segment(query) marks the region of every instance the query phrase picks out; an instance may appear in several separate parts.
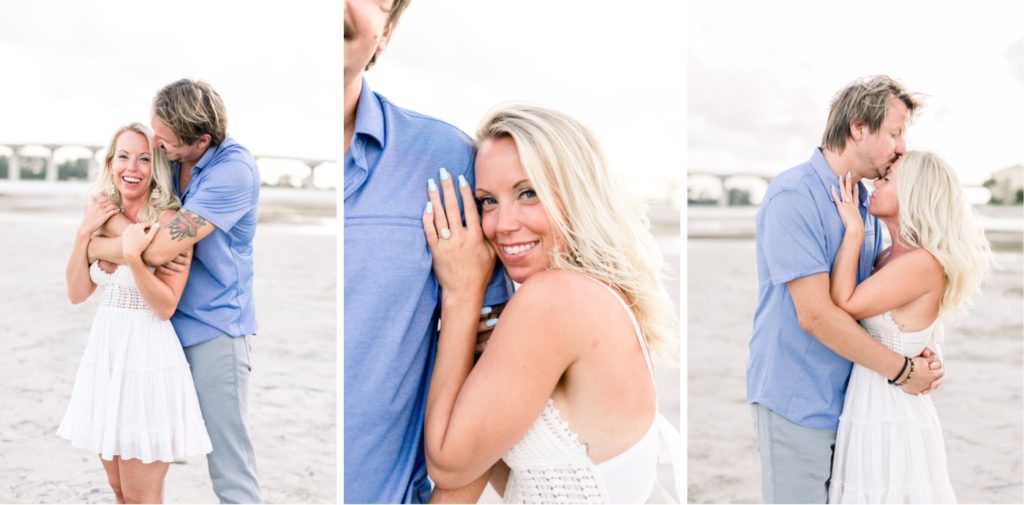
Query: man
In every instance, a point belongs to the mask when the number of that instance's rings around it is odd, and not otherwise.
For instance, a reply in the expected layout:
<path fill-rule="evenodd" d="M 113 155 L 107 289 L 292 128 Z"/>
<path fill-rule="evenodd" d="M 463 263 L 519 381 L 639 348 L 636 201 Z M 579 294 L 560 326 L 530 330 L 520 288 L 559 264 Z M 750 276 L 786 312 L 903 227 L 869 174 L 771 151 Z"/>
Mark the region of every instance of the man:
<path fill-rule="evenodd" d="M 752 404 L 761 461 L 763 498 L 766 503 L 826 503 L 834 442 L 852 360 L 888 378 L 905 379 L 905 359 L 868 335 L 850 316 L 831 302 L 828 275 L 845 231 L 829 192 L 839 176 L 849 176 L 860 186 L 860 208 L 865 224 L 865 238 L 859 262 L 858 283 L 868 276 L 882 247 L 882 233 L 877 219 L 867 214 L 868 193 L 859 180 L 880 178 L 905 151 L 904 132 L 919 103 L 902 85 L 888 77 L 876 76 L 854 82 L 838 93 L 833 101 L 821 147 L 814 151 L 810 160 L 778 175 L 769 186 L 757 216 L 756 240 L 759 283 L 759 303 L 755 314 L 747 373 L 747 400 Z M 902 387 L 908 394 L 917 394 L 938 386 L 943 370 L 926 349 L 926 354 L 914 358 L 916 371 Z"/>
<path fill-rule="evenodd" d="M 344 8 L 345 64 L 344 87 L 345 121 L 344 342 L 345 370 L 344 501 L 362 503 L 424 503 L 432 497 L 422 446 L 423 414 L 437 334 L 440 295 L 421 224 L 427 194 L 428 178 L 438 179 L 440 168 L 446 168 L 454 179 L 462 175 L 472 184 L 474 151 L 471 139 L 451 125 L 401 108 L 369 89 L 362 75 L 378 59 L 408 2 L 404 0 L 347 0 Z M 511 291 L 499 269 L 492 280 L 484 304 L 489 305 L 505 303 Z M 476 496 L 438 493 L 432 500 L 459 501 L 476 500 Z M 464 202 L 468 213 L 477 211 L 471 202 Z"/>
<path fill-rule="evenodd" d="M 261 503 L 254 453 L 247 424 L 248 383 L 251 371 L 250 340 L 256 332 L 253 286 L 253 241 L 258 217 L 259 175 L 254 157 L 227 134 L 227 112 L 221 97 L 207 83 L 183 79 L 165 86 L 154 99 L 152 113 L 155 144 L 165 152 L 172 165 L 173 188 L 184 204 L 174 217 L 160 228 L 142 256 L 146 263 L 174 269 L 173 259 L 193 248 L 189 277 L 172 321 L 191 368 L 204 420 L 214 449 L 208 456 L 208 467 L 214 490 L 222 503 Z M 120 237 L 93 240 L 90 251 L 108 261 L 122 262 Z M 125 227 L 129 220 L 119 214 L 107 225 L 111 230 Z"/>

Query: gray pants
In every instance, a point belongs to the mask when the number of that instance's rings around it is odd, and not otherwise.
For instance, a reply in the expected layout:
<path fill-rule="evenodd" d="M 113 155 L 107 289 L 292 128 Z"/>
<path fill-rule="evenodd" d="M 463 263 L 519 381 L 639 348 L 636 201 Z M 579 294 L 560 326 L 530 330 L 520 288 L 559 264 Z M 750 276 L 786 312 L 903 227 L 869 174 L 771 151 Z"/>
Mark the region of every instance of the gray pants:
<path fill-rule="evenodd" d="M 254 451 L 247 426 L 247 405 L 249 378 L 251 371 L 249 336 L 233 338 L 222 334 L 215 339 L 185 348 L 185 354 L 190 366 L 205 424 L 214 449 L 208 455 L 208 467 L 214 490 L 221 503 L 262 503 L 257 476 Z"/>
<path fill-rule="evenodd" d="M 835 430 L 806 428 L 795 423 L 759 404 L 753 404 L 752 408 L 761 467 L 763 502 L 768 503 L 826 503 L 836 434 Z"/>

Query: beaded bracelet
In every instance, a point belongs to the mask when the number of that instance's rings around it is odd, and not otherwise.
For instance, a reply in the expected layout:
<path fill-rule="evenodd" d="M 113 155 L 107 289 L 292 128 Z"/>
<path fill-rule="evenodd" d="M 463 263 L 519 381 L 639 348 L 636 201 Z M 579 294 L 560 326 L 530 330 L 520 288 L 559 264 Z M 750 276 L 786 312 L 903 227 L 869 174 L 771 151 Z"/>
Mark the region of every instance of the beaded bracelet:
<path fill-rule="evenodd" d="M 895 378 L 891 379 L 888 379 L 888 383 L 892 385 L 899 385 L 895 383 L 903 374 L 911 360 L 906 356 L 903 366 Z"/>
<path fill-rule="evenodd" d="M 911 378 L 913 374 L 915 367 L 914 362 L 908 358 L 910 365 L 909 371 L 907 377 L 898 383 L 893 384 L 897 386 L 901 386 L 907 383 Z"/>

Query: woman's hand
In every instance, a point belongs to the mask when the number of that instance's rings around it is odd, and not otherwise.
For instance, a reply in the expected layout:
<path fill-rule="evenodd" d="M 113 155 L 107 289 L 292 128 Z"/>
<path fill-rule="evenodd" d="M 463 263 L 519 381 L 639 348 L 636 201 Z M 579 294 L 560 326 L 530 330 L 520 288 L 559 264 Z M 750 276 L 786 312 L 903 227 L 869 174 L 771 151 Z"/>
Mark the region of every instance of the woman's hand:
<path fill-rule="evenodd" d="M 852 182 L 851 174 L 848 172 L 846 177 L 838 177 L 840 192 L 837 196 L 835 187 L 831 188 L 833 199 L 839 213 L 842 222 L 848 231 L 859 231 L 863 232 L 864 224 L 859 208 L 859 184 Z"/>
<path fill-rule="evenodd" d="M 482 296 L 492 272 L 495 260 L 495 253 L 485 242 L 481 229 L 479 216 L 473 204 L 475 200 L 463 176 L 459 175 L 459 189 L 465 208 L 466 226 L 462 225 L 454 183 L 449 173 L 442 167 L 441 172 L 441 189 L 444 193 L 446 205 L 442 205 L 436 183 L 431 179 L 428 186 L 428 201 L 422 220 L 427 242 L 432 252 L 434 272 L 442 289 L 443 296 L 459 295 Z"/>
<path fill-rule="evenodd" d="M 79 233 L 90 237 L 101 229 L 108 219 L 120 211 L 117 205 L 105 197 L 94 197 L 84 206 L 84 215 L 81 223 L 79 227 Z"/>
<path fill-rule="evenodd" d="M 159 227 L 159 223 L 148 225 L 141 223 L 134 223 L 126 228 L 122 236 L 122 253 L 126 259 L 137 259 L 141 260 L 141 254 L 152 241 Z"/>

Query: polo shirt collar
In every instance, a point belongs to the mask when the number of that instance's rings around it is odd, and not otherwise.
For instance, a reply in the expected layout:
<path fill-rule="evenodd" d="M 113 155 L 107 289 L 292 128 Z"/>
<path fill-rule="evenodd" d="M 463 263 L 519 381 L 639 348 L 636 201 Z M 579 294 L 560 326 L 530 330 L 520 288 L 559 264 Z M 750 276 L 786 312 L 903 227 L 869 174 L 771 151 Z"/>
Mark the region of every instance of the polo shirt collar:
<path fill-rule="evenodd" d="M 368 85 L 364 77 L 362 81 L 360 94 L 357 106 L 356 119 L 353 136 L 363 135 L 374 139 L 380 146 L 384 146 L 385 139 L 383 110 L 382 105 Z"/>
<path fill-rule="evenodd" d="M 230 136 L 226 135 L 222 142 L 215 146 L 208 147 L 207 149 L 192 169 L 197 172 L 197 173 L 205 169 L 221 149 L 233 141 Z"/>
<path fill-rule="evenodd" d="M 822 183 L 831 201 L 831 188 L 836 186 L 836 191 L 839 191 L 837 178 L 827 160 L 826 160 L 820 147 L 815 149 L 810 162 L 812 166 Z M 860 180 L 859 203 L 862 207 L 867 207 L 868 199 L 869 195 L 865 184 Z"/>

